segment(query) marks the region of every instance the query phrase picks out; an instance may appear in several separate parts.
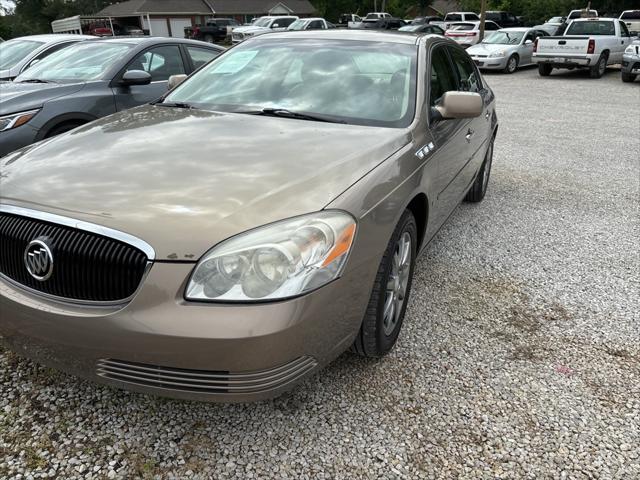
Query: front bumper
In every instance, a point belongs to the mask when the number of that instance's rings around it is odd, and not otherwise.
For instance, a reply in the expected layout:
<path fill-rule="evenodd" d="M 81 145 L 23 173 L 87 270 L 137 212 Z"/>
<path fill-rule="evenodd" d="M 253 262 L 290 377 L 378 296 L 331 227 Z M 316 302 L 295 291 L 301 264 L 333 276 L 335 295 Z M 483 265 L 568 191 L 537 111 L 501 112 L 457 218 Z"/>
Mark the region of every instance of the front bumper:
<path fill-rule="evenodd" d="M 252 401 L 278 396 L 335 358 L 350 346 L 362 320 L 370 291 L 360 274 L 355 271 L 305 296 L 285 301 L 261 304 L 222 304 L 186 302 L 181 295 L 194 264 L 157 262 L 153 265 L 137 294 L 128 304 L 119 306 L 92 306 L 61 303 L 27 291 L 0 276 L 0 340 L 12 350 L 46 365 L 98 382 L 135 391 L 177 398 L 213 401 Z"/>
<path fill-rule="evenodd" d="M 27 123 L 16 128 L 2 132 L 0 132 L 0 157 L 8 154 L 18 149 L 31 144 L 35 142 L 38 131 L 33 128 Z"/>
<path fill-rule="evenodd" d="M 640 56 L 636 55 L 624 55 L 621 67 L 621 70 L 623 73 L 640 74 Z"/>
<path fill-rule="evenodd" d="M 506 68 L 507 61 L 507 57 L 477 57 L 471 56 L 472 59 L 477 66 L 481 69 L 486 69 L 490 70 L 494 69 L 499 70 Z"/>

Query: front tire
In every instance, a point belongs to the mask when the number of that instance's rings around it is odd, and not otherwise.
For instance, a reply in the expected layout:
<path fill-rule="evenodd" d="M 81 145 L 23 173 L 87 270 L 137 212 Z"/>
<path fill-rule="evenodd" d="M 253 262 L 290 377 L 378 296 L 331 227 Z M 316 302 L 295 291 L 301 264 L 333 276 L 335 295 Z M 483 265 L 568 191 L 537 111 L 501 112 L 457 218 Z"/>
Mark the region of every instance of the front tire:
<path fill-rule="evenodd" d="M 206 34 L 203 39 L 205 42 L 210 43 L 214 43 L 214 37 L 212 35 L 208 34 Z"/>
<path fill-rule="evenodd" d="M 362 324 L 352 347 L 353 351 L 362 356 L 376 358 L 382 357 L 390 351 L 396 343 L 404 318 L 410 293 L 417 251 L 417 226 L 415 218 L 409 210 L 405 210 L 393 233 L 385 251 L 377 272 L 373 289 Z"/>
<path fill-rule="evenodd" d="M 607 56 L 603 54 L 599 58 L 597 63 L 589 69 L 591 79 L 592 78 L 601 78 L 606 71 L 607 61 Z"/>
<path fill-rule="evenodd" d="M 538 64 L 538 71 L 540 76 L 549 76 L 551 73 L 553 69 L 554 68 L 549 65 L 545 64 Z"/>
<path fill-rule="evenodd" d="M 637 75 L 624 72 L 622 72 L 621 75 L 622 81 L 626 83 L 629 82 L 634 82 Z"/>
<path fill-rule="evenodd" d="M 518 56 L 514 54 L 510 57 L 509 58 L 506 65 L 504 69 L 504 73 L 511 74 L 517 71 L 518 66 L 519 62 Z"/>
<path fill-rule="evenodd" d="M 487 150 L 483 164 L 475 179 L 473 184 L 465 197 L 465 201 L 476 203 L 482 201 L 485 196 L 487 189 L 491 170 L 494 146 L 494 140 L 492 139 Z"/>

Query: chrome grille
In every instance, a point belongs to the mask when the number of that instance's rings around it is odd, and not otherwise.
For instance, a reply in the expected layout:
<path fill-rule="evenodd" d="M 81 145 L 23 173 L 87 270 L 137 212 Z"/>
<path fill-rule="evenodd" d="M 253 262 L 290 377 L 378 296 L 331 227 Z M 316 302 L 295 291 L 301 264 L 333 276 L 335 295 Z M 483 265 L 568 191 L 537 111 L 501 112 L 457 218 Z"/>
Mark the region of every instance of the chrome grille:
<path fill-rule="evenodd" d="M 151 387 L 174 390 L 214 394 L 227 393 L 255 393 L 263 391 L 276 389 L 294 381 L 317 366 L 317 362 L 311 357 L 303 356 L 284 365 L 270 369 L 255 372 L 235 373 L 224 371 L 211 371 L 175 368 L 113 359 L 102 359 L 97 362 L 97 374 L 102 377 L 127 383 Z"/>

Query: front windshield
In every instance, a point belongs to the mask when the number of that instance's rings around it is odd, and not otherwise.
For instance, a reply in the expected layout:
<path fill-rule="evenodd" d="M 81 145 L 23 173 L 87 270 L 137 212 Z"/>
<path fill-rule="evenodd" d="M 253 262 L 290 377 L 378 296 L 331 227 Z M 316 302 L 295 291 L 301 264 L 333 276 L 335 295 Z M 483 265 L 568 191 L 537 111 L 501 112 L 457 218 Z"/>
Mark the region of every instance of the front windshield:
<path fill-rule="evenodd" d="M 360 125 L 403 127 L 410 125 L 414 115 L 415 105 L 417 47 L 413 45 L 362 41 L 353 41 L 300 39 L 295 42 L 273 39 L 266 42 L 241 44 L 216 59 L 186 81 L 166 97 L 165 103 L 186 104 L 207 110 L 233 112 L 256 112 L 266 108 L 285 109 L 293 112 L 320 115 L 331 120 Z"/>
<path fill-rule="evenodd" d="M 481 43 L 490 44 L 516 45 L 520 44 L 525 32 L 496 31 L 489 34 Z"/>
<path fill-rule="evenodd" d="M 262 17 L 253 23 L 254 26 L 261 27 L 268 27 L 272 19 L 267 17 Z"/>
<path fill-rule="evenodd" d="M 564 35 L 566 36 L 575 35 L 587 35 L 591 36 L 604 35 L 615 35 L 615 29 L 614 22 L 610 21 L 594 21 L 589 20 L 585 21 L 573 21 Z"/>
<path fill-rule="evenodd" d="M 67 82 L 88 81 L 100 79 L 112 65 L 131 49 L 133 45 L 90 41 L 75 44 L 52 54 L 27 70 L 14 80 L 17 82 L 34 79 L 56 82 Z"/>
<path fill-rule="evenodd" d="M 0 43 L 0 70 L 10 69 L 16 65 L 31 53 L 44 44 L 36 41 L 15 39 Z"/>
<path fill-rule="evenodd" d="M 299 20 L 294 21 L 288 28 L 288 30 L 303 30 L 306 24 L 306 20 L 299 19 Z"/>

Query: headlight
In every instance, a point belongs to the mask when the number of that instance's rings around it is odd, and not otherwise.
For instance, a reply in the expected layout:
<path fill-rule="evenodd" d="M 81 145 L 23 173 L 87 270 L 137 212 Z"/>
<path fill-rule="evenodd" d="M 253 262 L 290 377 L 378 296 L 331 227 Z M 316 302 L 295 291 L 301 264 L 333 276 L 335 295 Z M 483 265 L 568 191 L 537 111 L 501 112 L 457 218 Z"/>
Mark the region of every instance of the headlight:
<path fill-rule="evenodd" d="M 39 110 L 37 109 L 35 110 L 27 111 L 8 115 L 0 117 L 0 132 L 12 129 L 22 125 L 26 123 L 30 120 L 36 115 Z"/>
<path fill-rule="evenodd" d="M 505 56 L 505 51 L 495 51 L 497 52 L 493 52 L 490 54 L 489 55 L 490 58 L 503 57 Z"/>
<path fill-rule="evenodd" d="M 352 216 L 343 211 L 322 211 L 317 213 L 302 216 L 278 222 L 238 235 L 219 244 L 204 255 L 195 268 L 188 283 L 185 295 L 187 300 L 244 301 L 256 301 L 280 299 L 296 296 L 317 288 L 337 278 L 341 275 L 355 235 L 356 223 Z"/>

